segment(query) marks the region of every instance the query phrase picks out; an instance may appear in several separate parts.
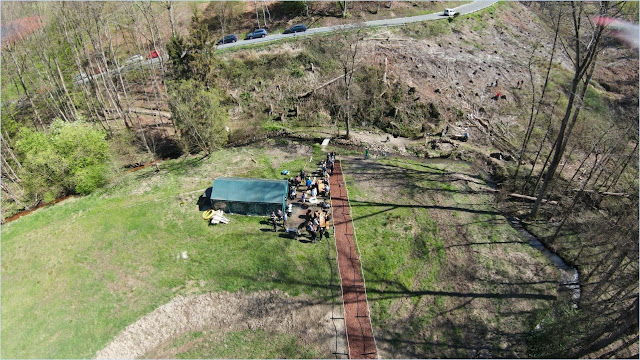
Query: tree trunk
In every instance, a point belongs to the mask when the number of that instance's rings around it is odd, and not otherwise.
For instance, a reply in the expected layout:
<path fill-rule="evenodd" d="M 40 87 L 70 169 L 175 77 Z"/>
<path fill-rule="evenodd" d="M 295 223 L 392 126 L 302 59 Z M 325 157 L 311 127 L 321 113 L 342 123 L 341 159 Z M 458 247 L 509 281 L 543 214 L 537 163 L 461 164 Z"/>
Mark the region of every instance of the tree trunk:
<path fill-rule="evenodd" d="M 19 66 L 14 53 L 15 49 L 9 47 L 5 47 L 5 51 L 8 52 L 14 64 L 20 83 L 25 94 L 34 112 L 36 118 L 38 122 L 34 124 L 37 130 L 39 124 L 41 129 L 46 132 L 44 125 L 37 109 L 32 99 L 32 96 L 25 84 L 21 67 Z"/>
<path fill-rule="evenodd" d="M 528 67 L 529 71 L 532 90 L 532 104 L 529 122 L 518 161 L 514 177 L 514 184 L 516 184 L 519 170 L 531 136 L 535 125 L 535 120 L 537 117 L 543 101 L 544 100 L 554 56 L 560 27 L 561 12 L 558 12 L 558 20 L 556 26 L 554 38 L 550 57 L 545 77 L 545 81 L 543 85 L 540 98 L 537 105 L 537 108 L 534 116 L 535 92 L 535 88 L 531 66 L 532 64 L 533 55 L 536 49 L 535 46 L 532 52 Z"/>
<path fill-rule="evenodd" d="M 177 34 L 175 27 L 175 21 L 173 13 L 172 2 L 173 1 L 165 1 L 165 7 L 167 8 L 170 24 L 171 26 L 172 36 L 176 36 Z"/>
<path fill-rule="evenodd" d="M 54 55 L 53 60 L 56 67 L 57 73 L 59 77 L 61 85 L 65 94 L 68 103 L 72 110 L 73 118 L 77 120 L 78 116 L 77 108 L 76 107 L 70 95 L 65 83 L 57 58 Z"/>
<path fill-rule="evenodd" d="M 21 170 L 22 166 L 20 162 L 15 155 L 11 147 L 11 143 L 9 142 L 9 138 L 2 135 L 1 131 L 0 134 L 0 141 L 3 146 L 4 144 L 4 146 L 6 150 L 14 161 L 18 168 Z"/>
<path fill-rule="evenodd" d="M 257 23 L 257 27 L 260 28 L 260 20 L 258 11 L 257 0 L 254 0 L 254 4 L 256 16 Z"/>
<path fill-rule="evenodd" d="M 346 96 L 347 106 L 346 126 L 346 139 L 350 139 L 350 126 L 351 110 L 350 93 L 350 89 L 351 88 L 347 87 L 347 92 Z"/>
<path fill-rule="evenodd" d="M 0 187 L 1 185 L 2 190 L 4 190 L 14 202 L 23 208 L 26 208 L 26 205 L 20 201 L 18 197 L 14 194 L 5 182 L 0 182 Z"/>
<path fill-rule="evenodd" d="M 565 112 L 565 115 L 561 122 L 561 126 L 557 137 L 554 155 L 544 178 L 544 181 L 538 194 L 537 199 L 531 211 L 530 217 L 536 217 L 542 198 L 545 196 L 547 188 L 555 173 L 555 171 L 562 157 L 564 150 L 562 146 L 566 134 L 566 130 L 571 113 L 573 109 L 573 103 L 576 97 L 575 93 L 578 86 L 578 79 L 574 79 L 572 82 L 567 108 Z"/>

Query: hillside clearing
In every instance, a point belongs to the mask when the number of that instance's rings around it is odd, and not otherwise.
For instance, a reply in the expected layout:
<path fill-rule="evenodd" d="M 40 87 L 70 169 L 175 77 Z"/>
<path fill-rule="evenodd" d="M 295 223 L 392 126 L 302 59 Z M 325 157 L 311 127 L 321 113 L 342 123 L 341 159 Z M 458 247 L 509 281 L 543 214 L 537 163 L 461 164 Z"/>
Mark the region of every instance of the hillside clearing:
<path fill-rule="evenodd" d="M 205 160 L 193 157 L 162 162 L 159 174 L 148 168 L 126 175 L 106 190 L 39 210 L 2 227 L 3 246 L 2 259 L 2 323 L 3 357 L 92 357 L 131 324 L 177 296 L 217 296 L 222 291 L 232 292 L 232 298 L 251 297 L 253 292 L 275 290 L 325 305 L 318 313 L 321 318 L 335 299 L 338 280 L 331 269 L 332 243 L 304 244 L 270 233 L 260 217 L 232 216 L 229 226 L 210 228 L 201 220 L 196 203 L 200 190 L 210 186 L 211 179 L 221 174 L 273 178 L 277 178 L 281 168 L 293 171 L 304 166 L 309 170 L 308 156 L 322 157 L 319 147 L 273 139 L 263 146 L 218 151 Z M 344 155 L 353 210 L 378 344 L 385 357 L 438 356 L 466 356 L 472 353 L 443 344 L 455 345 L 464 340 L 475 351 L 481 351 L 486 340 L 496 344 L 493 354 L 512 355 L 521 346 L 521 339 L 498 335 L 503 331 L 526 332 L 537 309 L 550 306 L 548 299 L 555 298 L 556 273 L 537 253 L 521 242 L 489 205 L 492 195 L 482 193 L 483 181 L 463 162 L 435 165 L 399 159 L 364 162 L 348 155 L 351 151 L 329 147 Z M 191 332 L 209 331 L 205 339 L 224 342 L 226 330 L 232 338 L 251 338 L 250 333 L 232 335 L 233 331 L 273 330 L 268 326 L 252 329 L 236 323 L 228 328 L 196 327 L 177 332 L 157 346 L 145 349 L 145 354 L 199 357 L 214 353 L 200 341 L 177 341 Z M 327 349 L 309 340 L 310 352 L 285 352 L 290 356 L 327 356 Z M 298 336 L 297 325 L 284 329 L 283 336 Z M 432 346 L 405 345 L 418 340 Z M 177 259 L 182 251 L 188 251 L 188 260 Z M 429 207 L 427 201 L 436 201 L 443 206 Z M 264 354 L 245 349 L 240 354 Z M 470 326 L 463 325 L 464 318 L 472 320 Z"/>

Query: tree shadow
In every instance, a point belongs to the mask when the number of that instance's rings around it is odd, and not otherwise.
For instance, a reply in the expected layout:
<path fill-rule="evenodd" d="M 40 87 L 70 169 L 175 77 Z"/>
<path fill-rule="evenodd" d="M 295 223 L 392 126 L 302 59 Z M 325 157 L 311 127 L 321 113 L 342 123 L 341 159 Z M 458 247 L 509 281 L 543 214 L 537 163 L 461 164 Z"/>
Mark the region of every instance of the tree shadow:
<path fill-rule="evenodd" d="M 430 209 L 466 212 L 475 214 L 496 215 L 500 215 L 499 212 L 491 210 L 481 210 L 468 208 L 447 206 L 433 205 L 409 204 L 399 204 L 378 202 L 354 200 L 350 200 L 351 207 L 358 207 L 362 206 L 367 207 L 385 207 L 387 208 L 369 214 L 356 217 L 352 219 L 354 222 L 400 208 L 409 208 Z"/>

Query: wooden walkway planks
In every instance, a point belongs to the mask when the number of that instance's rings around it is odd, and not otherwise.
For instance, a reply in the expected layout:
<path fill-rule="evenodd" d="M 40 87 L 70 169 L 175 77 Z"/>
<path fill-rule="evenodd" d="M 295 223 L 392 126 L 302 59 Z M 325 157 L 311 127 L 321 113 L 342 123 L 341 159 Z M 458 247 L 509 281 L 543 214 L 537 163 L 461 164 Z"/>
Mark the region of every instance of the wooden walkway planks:
<path fill-rule="evenodd" d="M 330 178 L 331 194 L 331 200 L 337 252 L 337 258 L 342 290 L 344 307 L 347 338 L 350 359 L 376 359 L 378 354 L 372 328 L 365 286 L 362 276 L 359 256 L 355 241 L 354 230 L 348 201 L 347 190 L 345 186 L 340 161 L 336 161 L 333 173 Z"/>

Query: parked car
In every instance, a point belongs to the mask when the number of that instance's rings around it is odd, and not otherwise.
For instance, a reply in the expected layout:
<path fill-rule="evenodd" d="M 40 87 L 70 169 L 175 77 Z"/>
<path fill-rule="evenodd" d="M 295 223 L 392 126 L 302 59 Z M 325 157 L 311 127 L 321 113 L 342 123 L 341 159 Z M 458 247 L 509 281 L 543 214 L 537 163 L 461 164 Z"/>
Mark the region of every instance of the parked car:
<path fill-rule="evenodd" d="M 445 8 L 443 15 L 446 16 L 455 16 L 455 15 L 457 12 L 455 10 L 448 8 L 446 10 Z"/>
<path fill-rule="evenodd" d="M 266 30 L 262 28 L 257 28 L 259 29 L 256 29 L 252 32 L 248 34 L 247 35 L 245 39 L 246 40 L 248 40 L 258 38 L 263 38 L 267 35 L 267 31 Z"/>
<path fill-rule="evenodd" d="M 297 24 L 284 31 L 284 34 L 288 34 L 300 32 L 305 32 L 307 29 L 306 25 L 302 24 Z"/>
<path fill-rule="evenodd" d="M 124 65 L 130 65 L 144 60 L 144 59 L 141 55 L 137 54 L 135 55 L 134 55 L 125 61 Z"/>
<path fill-rule="evenodd" d="M 161 52 L 157 50 L 153 50 L 147 55 L 147 59 L 153 59 L 157 58 L 161 56 Z"/>
<path fill-rule="evenodd" d="M 234 34 L 229 34 L 231 35 L 227 35 L 220 39 L 216 44 L 217 45 L 225 44 L 229 43 L 233 43 L 237 42 L 238 39 L 236 35 Z"/>

